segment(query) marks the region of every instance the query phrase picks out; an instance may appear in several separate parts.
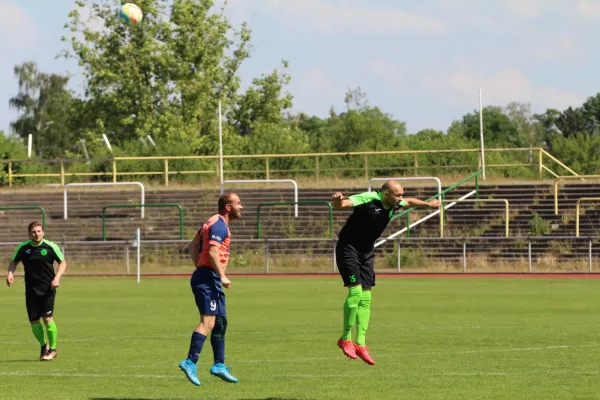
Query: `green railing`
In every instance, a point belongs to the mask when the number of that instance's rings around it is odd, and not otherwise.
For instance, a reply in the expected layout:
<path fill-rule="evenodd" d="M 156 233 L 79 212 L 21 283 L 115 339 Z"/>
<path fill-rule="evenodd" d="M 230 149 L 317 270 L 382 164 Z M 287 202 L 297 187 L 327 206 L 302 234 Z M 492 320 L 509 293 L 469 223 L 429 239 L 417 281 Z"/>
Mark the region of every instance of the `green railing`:
<path fill-rule="evenodd" d="M 46 213 L 45 209 L 43 207 L 39 206 L 0 206 L 0 210 L 29 210 L 36 209 L 41 211 L 42 213 L 42 226 L 45 230 Z"/>
<path fill-rule="evenodd" d="M 179 209 L 180 240 L 184 240 L 184 222 L 183 209 L 180 204 L 170 203 L 149 203 L 141 205 L 142 204 L 110 204 L 103 207 L 102 212 L 102 231 L 103 241 L 106 241 L 106 217 L 105 213 L 107 209 L 112 208 L 137 208 L 144 207 L 148 208 L 171 207 L 175 207 Z"/>
<path fill-rule="evenodd" d="M 463 179 L 459 181 L 453 185 L 447 188 L 440 193 L 434 195 L 426 199 L 425 201 L 429 201 L 441 197 L 441 201 L 445 199 L 445 194 L 461 185 L 466 182 L 474 178 L 475 180 L 475 192 L 476 199 L 479 199 L 479 185 L 478 187 L 479 179 L 479 175 L 483 174 L 483 169 L 481 169 Z M 406 218 L 407 228 L 407 237 L 410 237 L 410 212 L 416 209 L 416 207 L 411 207 L 396 215 L 392 217 L 391 221 L 399 218 L 403 216 Z"/>
<path fill-rule="evenodd" d="M 257 238 L 260 239 L 261 237 L 261 228 L 260 211 L 262 206 L 283 205 L 318 205 L 316 204 L 328 205 L 329 211 L 329 225 L 330 237 L 333 237 L 333 207 L 329 201 L 319 200 L 314 201 L 290 202 L 268 202 L 260 203 L 257 208 Z"/>

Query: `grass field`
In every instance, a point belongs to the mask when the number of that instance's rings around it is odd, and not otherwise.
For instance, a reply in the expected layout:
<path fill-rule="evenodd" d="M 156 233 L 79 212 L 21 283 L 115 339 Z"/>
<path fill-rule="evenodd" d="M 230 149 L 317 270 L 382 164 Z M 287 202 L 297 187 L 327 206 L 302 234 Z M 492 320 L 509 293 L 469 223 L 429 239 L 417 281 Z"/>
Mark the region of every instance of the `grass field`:
<path fill-rule="evenodd" d="M 376 366 L 345 358 L 336 346 L 341 326 L 341 305 L 346 294 L 338 278 L 258 278 L 233 276 L 233 286 L 228 292 L 229 326 L 227 334 L 227 362 L 241 382 L 233 386 L 209 375 L 212 353 L 208 340 L 199 363 L 200 388 L 190 384 L 176 366 L 186 355 L 191 333 L 198 319 L 187 279 L 143 278 L 139 285 L 129 278 L 64 278 L 58 295 L 55 314 L 59 332 L 59 356 L 54 362 L 37 362 L 39 348 L 29 328 L 25 312 L 22 279 L 12 288 L 0 287 L 0 299 L 4 318 L 0 332 L 0 399 L 261 399 L 265 400 L 318 399 L 600 399 L 600 281 L 595 279 L 543 278 L 380 278 L 373 293 L 373 310 L 367 338 Z"/>

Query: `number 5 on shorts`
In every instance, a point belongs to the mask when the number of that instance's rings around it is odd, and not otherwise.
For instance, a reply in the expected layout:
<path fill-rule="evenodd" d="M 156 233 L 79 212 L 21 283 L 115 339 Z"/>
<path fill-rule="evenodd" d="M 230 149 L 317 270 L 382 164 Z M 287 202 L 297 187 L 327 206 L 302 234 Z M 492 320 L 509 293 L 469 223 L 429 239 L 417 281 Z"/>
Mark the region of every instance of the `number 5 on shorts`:
<path fill-rule="evenodd" d="M 351 275 L 350 277 L 350 281 L 351 283 L 355 283 L 356 282 L 356 278 L 355 275 Z"/>

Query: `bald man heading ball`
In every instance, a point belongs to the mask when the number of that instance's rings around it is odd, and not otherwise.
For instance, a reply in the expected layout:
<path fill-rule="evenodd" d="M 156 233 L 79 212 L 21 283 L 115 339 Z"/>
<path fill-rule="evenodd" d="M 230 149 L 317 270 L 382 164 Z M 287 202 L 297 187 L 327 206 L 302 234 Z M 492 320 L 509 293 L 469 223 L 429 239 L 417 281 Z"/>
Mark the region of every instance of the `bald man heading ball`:
<path fill-rule="evenodd" d="M 365 340 L 370 316 L 371 302 L 371 288 L 375 286 L 374 257 L 374 244 L 384 231 L 396 211 L 406 207 L 440 207 L 440 202 L 436 199 L 427 202 L 414 198 L 404 198 L 404 189 L 396 180 L 386 181 L 378 192 L 367 192 L 346 197 L 340 191 L 332 195 L 333 207 L 338 208 L 346 208 L 353 207 L 353 212 L 339 233 L 339 240 L 336 246 L 336 260 L 338 269 L 345 285 L 348 289 L 348 294 L 343 306 L 344 314 L 343 334 L 338 341 L 338 345 L 346 356 L 353 359 L 359 357 L 370 365 L 376 364 L 370 355 Z M 357 333 L 356 342 L 352 342 L 352 329 L 356 321 Z"/>

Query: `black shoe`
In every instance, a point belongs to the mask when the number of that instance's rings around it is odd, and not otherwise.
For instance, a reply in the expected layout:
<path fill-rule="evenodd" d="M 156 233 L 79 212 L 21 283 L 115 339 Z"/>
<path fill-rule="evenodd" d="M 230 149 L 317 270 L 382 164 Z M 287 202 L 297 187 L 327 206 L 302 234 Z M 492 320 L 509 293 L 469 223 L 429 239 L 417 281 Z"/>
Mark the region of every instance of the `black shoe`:
<path fill-rule="evenodd" d="M 49 348 L 49 344 L 47 343 L 43 346 L 41 346 L 40 359 L 40 361 L 43 361 L 43 357 L 47 354 L 50 349 Z"/>
<path fill-rule="evenodd" d="M 45 355 L 40 359 L 43 361 L 50 361 L 56 358 L 57 356 L 57 350 L 55 349 L 49 349 Z"/>

